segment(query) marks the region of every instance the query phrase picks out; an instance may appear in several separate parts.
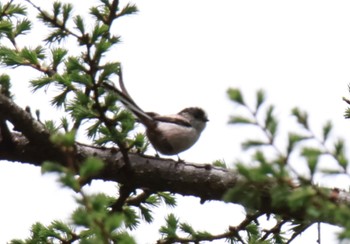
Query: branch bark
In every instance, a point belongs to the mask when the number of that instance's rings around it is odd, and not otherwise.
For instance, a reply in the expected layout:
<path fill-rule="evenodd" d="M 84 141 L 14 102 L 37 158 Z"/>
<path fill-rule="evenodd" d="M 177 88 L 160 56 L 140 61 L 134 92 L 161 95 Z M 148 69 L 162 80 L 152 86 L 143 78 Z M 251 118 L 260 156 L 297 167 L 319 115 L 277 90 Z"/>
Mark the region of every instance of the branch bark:
<path fill-rule="evenodd" d="M 34 119 L 32 117 L 30 113 L 24 110 L 13 102 L 10 98 L 7 97 L 0 93 L 0 120 L 3 121 L 5 120 L 10 122 L 14 125 L 14 129 L 23 133 L 29 141 L 38 144 L 42 144 L 47 143 L 52 145 L 49 139 L 50 135 L 40 123 Z"/>

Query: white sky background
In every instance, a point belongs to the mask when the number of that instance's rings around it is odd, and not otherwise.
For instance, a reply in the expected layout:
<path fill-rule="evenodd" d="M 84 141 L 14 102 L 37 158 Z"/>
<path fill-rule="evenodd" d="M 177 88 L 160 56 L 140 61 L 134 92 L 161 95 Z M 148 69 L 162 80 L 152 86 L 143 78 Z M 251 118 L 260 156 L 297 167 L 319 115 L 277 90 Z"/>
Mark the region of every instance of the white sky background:
<path fill-rule="evenodd" d="M 349 132 L 350 122 L 342 118 L 346 105 L 340 98 L 348 95 L 347 86 L 350 82 L 350 1 L 297 1 L 241 1 L 219 0 L 215 1 L 194 0 L 190 1 L 134 0 L 140 11 L 137 15 L 124 18 L 115 26 L 115 32 L 122 35 L 123 43 L 117 47 L 111 59 L 122 61 L 125 83 L 130 93 L 141 107 L 148 111 L 163 113 L 174 113 L 188 106 L 201 106 L 207 111 L 210 120 L 197 145 L 180 155 L 184 160 L 200 163 L 207 163 L 223 158 L 230 166 L 237 159 L 243 157 L 239 144 L 247 137 L 244 130 L 227 125 L 227 120 L 236 108 L 227 100 L 226 91 L 229 87 L 238 87 L 243 90 L 247 100 L 253 105 L 256 91 L 261 88 L 266 91 L 270 103 L 275 104 L 278 117 L 288 125 L 293 123 L 290 114 L 291 107 L 297 106 L 310 112 L 311 124 L 318 134 L 326 120 L 333 120 L 335 127 L 335 135 L 346 137 Z M 74 200 L 69 192 L 58 187 L 51 175 L 40 176 L 40 169 L 33 166 L 0 162 L 0 244 L 14 238 L 27 238 L 30 225 L 37 221 L 47 224 L 54 219 L 65 219 L 74 208 Z M 181 199 L 178 209 L 160 209 L 154 225 L 143 225 L 136 237 L 140 243 L 154 243 L 158 236 L 158 226 L 164 223 L 162 214 L 174 212 L 184 221 L 191 223 L 201 230 L 213 230 L 217 233 L 223 232 L 230 225 L 237 225 L 243 218 L 242 207 L 212 202 L 200 206 L 198 198 Z M 31 95 L 27 80 L 30 73 L 15 72 L 14 87 L 17 102 L 22 106 L 30 105 L 33 111 L 41 108 L 42 118 L 54 118 L 57 114 L 42 104 L 50 97 L 44 93 Z M 293 243 L 316 242 L 315 227 Z M 115 194 L 114 184 L 94 183 L 93 189 Z M 349 187 L 349 179 L 340 178 L 322 183 L 343 188 Z M 323 243 L 335 242 L 334 236 L 328 235 L 334 228 L 323 228 Z M 84 1 L 84 6 L 79 5 L 79 11 L 84 11 L 91 1 Z M 35 1 L 47 5 L 48 1 Z M 35 46 L 35 38 L 29 44 Z"/>

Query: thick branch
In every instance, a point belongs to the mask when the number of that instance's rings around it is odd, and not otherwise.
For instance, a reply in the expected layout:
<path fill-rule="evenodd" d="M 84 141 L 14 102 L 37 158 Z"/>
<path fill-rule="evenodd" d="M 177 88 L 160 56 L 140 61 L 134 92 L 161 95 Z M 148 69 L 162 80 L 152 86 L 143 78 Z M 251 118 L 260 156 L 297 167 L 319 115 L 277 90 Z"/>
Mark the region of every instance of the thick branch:
<path fill-rule="evenodd" d="M 33 143 L 44 144 L 48 143 L 51 144 L 49 137 L 49 133 L 45 129 L 42 124 L 32 118 L 31 114 L 24 110 L 13 102 L 13 101 L 2 94 L 0 94 L 0 120 L 2 121 L 6 120 L 12 123 L 17 131 L 19 131 L 25 135 L 27 139 Z"/>
<path fill-rule="evenodd" d="M 63 163 L 66 157 L 59 148 L 54 145 L 50 140 L 50 135 L 43 125 L 33 118 L 30 113 L 20 107 L 7 97 L 0 93 L 0 139 L 0 150 L 1 158 L 6 159 L 11 161 L 30 162 L 34 163 L 36 165 L 40 165 L 45 160 L 55 160 Z M 5 122 L 9 121 L 15 128 L 13 129 L 21 133 L 10 133 Z"/>
<path fill-rule="evenodd" d="M 242 204 L 249 208 L 259 210 L 265 213 L 275 213 L 286 217 L 313 222 L 321 221 L 333 224 L 338 224 L 331 214 L 327 214 L 323 216 L 312 219 L 308 216 L 305 220 L 306 208 L 303 206 L 292 209 L 286 204 L 284 205 L 273 206 L 270 200 L 271 198 L 268 191 L 268 186 L 261 187 L 261 185 L 251 184 L 246 180 L 238 175 L 235 171 L 221 168 L 212 167 L 208 165 L 201 165 L 179 162 L 169 159 L 165 159 L 154 157 L 144 156 L 132 153 L 129 154 L 130 166 L 133 174 L 126 172 L 124 167 L 125 163 L 122 154 L 118 149 L 93 147 L 81 144 L 76 144 L 77 151 L 76 156 L 76 161 L 81 162 L 88 157 L 98 157 L 105 161 L 105 169 L 93 178 L 117 182 L 131 185 L 136 188 L 149 188 L 152 192 L 163 191 L 167 191 L 184 195 L 189 195 L 196 196 L 204 200 L 221 200 L 226 191 L 233 188 L 244 189 L 251 194 L 253 193 L 261 197 L 260 201 L 254 202 L 247 204 L 245 196 L 235 199 L 236 203 Z M 18 134 L 12 134 L 18 144 L 15 148 L 19 150 L 11 155 L 5 151 L 0 150 L 0 159 L 14 161 L 25 162 L 36 165 L 40 165 L 46 160 L 61 161 L 53 155 L 47 155 L 44 148 L 38 148 L 34 147 L 22 136 Z M 341 203 L 346 205 L 350 205 L 350 199 L 349 194 L 335 190 L 331 190 L 329 197 L 330 201 Z M 310 199 L 311 204 L 315 204 L 318 208 L 323 208 L 318 204 L 326 200 L 315 194 L 314 199 Z M 277 182 L 272 182 L 270 185 L 277 184 Z"/>
<path fill-rule="evenodd" d="M 166 191 L 183 195 L 190 195 L 199 197 L 202 201 L 209 200 L 222 200 L 223 195 L 230 189 L 238 189 L 241 193 L 235 196 L 233 201 L 251 209 L 255 209 L 265 213 L 275 213 L 290 218 L 313 222 L 321 221 L 333 224 L 339 224 L 332 214 L 327 212 L 319 216 L 307 216 L 307 207 L 302 206 L 290 208 L 287 201 L 277 204 L 272 200 L 273 190 L 279 183 L 271 177 L 268 182 L 249 182 L 234 171 L 226 169 L 213 167 L 209 165 L 202 165 L 179 162 L 169 159 L 145 156 L 129 152 L 128 158 L 129 168 L 124 167 L 126 163 L 120 149 L 97 147 L 75 143 L 75 153 L 71 156 L 77 166 L 87 158 L 92 157 L 101 158 L 105 163 L 105 169 L 93 178 L 118 182 L 133 188 L 140 188 L 147 189 L 151 192 Z M 66 166 L 67 154 L 52 144 L 49 139 L 49 134 L 40 123 L 31 117 L 29 113 L 20 108 L 9 99 L 0 94 L 0 121 L 10 121 L 20 133 L 7 131 L 3 122 L 0 128 L 4 132 L 0 138 L 0 160 L 16 161 L 28 163 L 39 166 L 46 161 L 53 161 Z M 322 202 L 327 201 L 334 204 L 343 204 L 347 210 L 350 203 L 349 193 L 314 187 L 321 193 L 312 195 L 309 200 L 309 205 L 321 211 L 323 210 Z M 11 140 L 11 147 L 3 147 L 8 144 L 5 140 Z M 246 196 L 253 197 L 255 201 L 248 201 Z M 290 188 L 290 194 L 296 189 Z"/>

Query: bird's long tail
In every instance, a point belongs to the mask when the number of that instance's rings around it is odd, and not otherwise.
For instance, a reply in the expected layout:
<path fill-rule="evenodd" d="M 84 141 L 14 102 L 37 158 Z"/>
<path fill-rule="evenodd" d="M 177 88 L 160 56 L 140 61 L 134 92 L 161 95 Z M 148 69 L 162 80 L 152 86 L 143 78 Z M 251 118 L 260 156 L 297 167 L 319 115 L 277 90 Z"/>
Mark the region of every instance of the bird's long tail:
<path fill-rule="evenodd" d="M 119 99 L 125 106 L 127 108 L 133 113 L 134 113 L 137 118 L 140 119 L 141 122 L 147 126 L 151 126 L 154 122 L 153 118 L 148 114 L 143 111 L 134 101 L 128 93 L 125 86 L 124 85 L 121 70 L 120 68 L 119 79 L 119 83 L 122 90 L 120 90 L 113 85 L 110 84 L 106 82 L 103 82 L 102 85 L 107 89 L 117 94 Z"/>

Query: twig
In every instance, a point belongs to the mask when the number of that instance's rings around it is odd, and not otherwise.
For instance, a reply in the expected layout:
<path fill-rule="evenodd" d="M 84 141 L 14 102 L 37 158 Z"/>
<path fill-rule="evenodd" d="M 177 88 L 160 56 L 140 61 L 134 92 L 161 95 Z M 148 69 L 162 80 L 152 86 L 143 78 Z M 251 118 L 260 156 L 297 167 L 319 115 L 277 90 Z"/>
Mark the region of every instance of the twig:
<path fill-rule="evenodd" d="M 294 232 L 292 236 L 288 241 L 286 244 L 288 244 L 292 242 L 296 237 L 302 233 L 308 228 L 312 225 L 310 224 L 302 224 L 300 229 L 298 231 Z"/>
<path fill-rule="evenodd" d="M 13 101 L 2 94 L 0 94 L 0 120 L 7 120 L 13 124 L 16 129 L 21 132 L 26 136 L 28 140 L 39 145 L 46 144 L 51 145 L 50 136 L 49 132 L 44 128 L 44 126 L 37 121 L 26 111 L 13 102 Z"/>
<path fill-rule="evenodd" d="M 318 236 L 317 241 L 318 244 L 321 244 L 321 222 L 318 222 L 317 225 Z"/>
<path fill-rule="evenodd" d="M 230 239 L 234 238 L 238 240 L 238 241 L 242 243 L 246 243 L 239 234 L 240 231 L 245 230 L 248 225 L 252 222 L 257 222 L 257 218 L 259 218 L 264 213 L 257 212 L 254 214 L 247 214 L 245 219 L 237 226 L 234 227 L 230 226 L 228 231 L 221 234 L 216 235 L 212 235 L 208 237 L 200 237 L 196 236 L 185 238 L 181 237 L 177 237 L 175 238 L 158 240 L 156 244 L 162 244 L 181 243 L 200 243 L 204 241 L 211 241 L 223 239 Z"/>
<path fill-rule="evenodd" d="M 119 197 L 117 200 L 111 207 L 113 211 L 121 212 L 122 210 L 122 208 L 130 195 L 130 194 L 136 189 L 130 186 L 132 185 L 124 184 L 126 185 L 121 185 L 119 191 Z"/>
<path fill-rule="evenodd" d="M 126 204 L 133 206 L 140 206 L 141 204 L 142 203 L 146 201 L 147 199 L 152 193 L 151 191 L 147 189 L 143 189 L 143 192 L 134 197 L 130 197 L 126 200 Z"/>
<path fill-rule="evenodd" d="M 262 241 L 266 240 L 269 236 L 271 234 L 281 233 L 280 232 L 280 231 L 283 225 L 289 221 L 287 220 L 281 220 L 283 221 L 278 221 L 274 227 L 269 230 L 266 230 L 264 236 L 259 239 Z"/>
<path fill-rule="evenodd" d="M 350 100 L 344 97 L 342 98 L 343 100 L 344 101 L 348 104 L 350 105 Z"/>
<path fill-rule="evenodd" d="M 43 15 L 45 19 L 55 26 L 55 27 L 60 29 L 66 32 L 75 37 L 79 40 L 81 41 L 83 40 L 83 36 L 80 36 L 67 28 L 66 27 L 64 24 L 59 24 L 57 21 L 57 19 L 52 19 L 51 16 L 50 16 L 38 6 L 35 4 L 30 0 L 24 0 L 27 2 L 35 8 L 38 12 Z"/>

